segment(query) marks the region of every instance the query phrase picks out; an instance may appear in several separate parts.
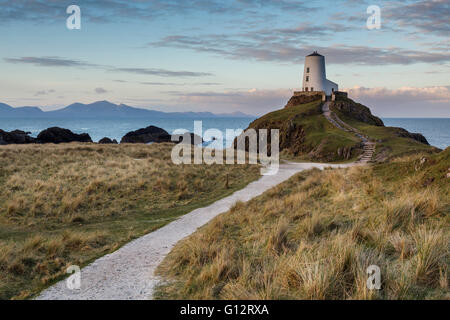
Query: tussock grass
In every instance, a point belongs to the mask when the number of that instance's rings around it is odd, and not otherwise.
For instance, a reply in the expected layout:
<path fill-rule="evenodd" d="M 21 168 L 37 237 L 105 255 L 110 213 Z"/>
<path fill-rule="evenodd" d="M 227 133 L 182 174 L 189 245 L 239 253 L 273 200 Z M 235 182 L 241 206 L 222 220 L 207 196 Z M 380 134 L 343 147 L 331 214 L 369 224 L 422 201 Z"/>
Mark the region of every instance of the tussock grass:
<path fill-rule="evenodd" d="M 177 245 L 159 267 L 157 272 L 167 280 L 157 290 L 156 297 L 172 299 L 448 299 L 448 268 L 450 260 L 450 220 L 450 179 L 446 177 L 450 162 L 450 149 L 435 155 L 419 155 L 399 158 L 390 163 L 336 170 L 313 170 L 296 175 L 286 182 L 245 204 L 240 203 Z M 382 290 L 368 290 L 366 269 L 372 264 L 381 268 Z M 420 160 L 427 156 L 426 163 Z"/>
<path fill-rule="evenodd" d="M 204 206 L 243 187 L 259 176 L 259 167 L 247 165 L 174 165 L 170 159 L 173 144 L 129 145 L 64 144 L 60 145 L 13 145 L 0 147 L 0 299 L 27 298 L 62 277 L 68 265 L 73 264 L 83 266 L 98 257 L 115 250 L 128 241 L 163 226 L 177 217 L 198 207 Z"/>
<path fill-rule="evenodd" d="M 396 128 L 390 127 L 382 127 L 373 125 L 359 121 L 349 116 L 334 108 L 331 109 L 339 116 L 339 118 L 349 125 L 357 129 L 361 132 L 369 136 L 373 140 L 377 142 L 374 157 L 375 161 L 384 161 L 392 159 L 399 161 L 407 162 L 409 158 L 406 156 L 410 155 L 413 159 L 418 152 L 427 153 L 433 153 L 439 151 L 439 148 L 424 144 L 413 139 L 404 137 L 399 137 L 396 133 Z"/>

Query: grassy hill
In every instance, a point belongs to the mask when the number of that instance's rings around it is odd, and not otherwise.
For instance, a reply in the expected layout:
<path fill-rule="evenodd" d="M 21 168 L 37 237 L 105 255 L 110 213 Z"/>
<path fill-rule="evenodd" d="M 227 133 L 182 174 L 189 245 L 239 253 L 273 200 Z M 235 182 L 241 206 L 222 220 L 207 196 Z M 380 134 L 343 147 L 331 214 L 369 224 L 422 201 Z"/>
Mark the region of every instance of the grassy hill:
<path fill-rule="evenodd" d="M 251 123 L 249 128 L 258 129 L 280 129 L 280 148 L 281 154 L 285 159 L 331 162 L 337 162 L 355 160 L 362 152 L 362 143 L 354 134 L 338 129 L 323 117 L 321 108 L 322 104 L 320 99 L 312 102 L 303 104 L 294 95 L 285 108 L 267 114 Z M 349 107 L 339 109 L 333 106 L 339 106 L 338 102 L 332 105 L 332 110 L 344 121 L 366 134 L 373 140 L 378 142 L 377 151 L 378 160 L 385 160 L 390 157 L 413 152 L 432 152 L 438 150 L 428 145 L 415 140 L 413 135 L 402 129 L 385 127 L 380 119 L 372 115 L 368 108 L 349 99 L 340 98 L 341 106 Z"/>
<path fill-rule="evenodd" d="M 205 206 L 241 188 L 259 177 L 259 167 L 247 165 L 174 165 L 171 160 L 172 144 L 130 145 L 61 144 L 57 145 L 20 145 L 0 146 L 0 299 L 27 298 L 64 276 L 68 266 L 72 264 L 82 266 L 99 257 L 116 250 L 124 243 L 161 227 L 193 209 Z"/>
<path fill-rule="evenodd" d="M 345 169 L 303 172 L 247 203 L 238 203 L 228 212 L 221 215 L 176 246 L 157 271 L 167 281 L 156 291 L 156 297 L 164 299 L 449 299 L 448 282 L 448 269 L 450 262 L 449 236 L 450 214 L 450 148 L 435 154 L 422 153 L 396 158 L 389 162 Z M 366 268 L 371 265 L 377 265 L 381 268 L 382 290 L 368 290 Z"/>
<path fill-rule="evenodd" d="M 338 97 L 337 101 L 331 104 L 331 110 L 337 114 L 339 118 L 351 126 L 357 129 L 371 138 L 372 140 L 377 142 L 377 146 L 375 154 L 375 160 L 382 161 L 398 156 L 420 152 L 435 152 L 440 151 L 436 148 L 428 145 L 427 141 L 421 134 L 415 133 L 410 133 L 402 128 L 388 127 L 375 123 L 362 115 L 367 113 L 368 108 L 347 98 Z"/>
<path fill-rule="evenodd" d="M 250 124 L 248 128 L 259 129 L 280 129 L 280 150 L 285 158 L 293 158 L 306 160 L 325 161 L 339 161 L 352 159 L 357 157 L 360 153 L 360 140 L 352 134 L 338 129 L 331 124 L 323 117 L 321 109 L 322 101 L 320 100 L 309 103 L 291 106 L 265 115 Z M 336 151 L 340 148 L 346 151 L 342 152 L 345 156 L 339 156 Z"/>

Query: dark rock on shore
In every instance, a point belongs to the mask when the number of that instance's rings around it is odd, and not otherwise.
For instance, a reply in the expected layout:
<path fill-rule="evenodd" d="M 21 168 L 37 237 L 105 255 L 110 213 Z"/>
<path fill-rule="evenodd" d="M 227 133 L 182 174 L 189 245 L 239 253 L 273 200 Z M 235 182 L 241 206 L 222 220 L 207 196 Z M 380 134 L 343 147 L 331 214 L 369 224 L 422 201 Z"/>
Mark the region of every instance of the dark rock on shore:
<path fill-rule="evenodd" d="M 28 144 L 37 143 L 42 144 L 49 143 L 53 143 L 57 144 L 61 143 L 80 142 L 88 142 L 92 143 L 92 140 L 88 133 L 77 134 L 67 129 L 56 127 L 52 127 L 41 131 L 36 139 L 28 135 L 32 133 L 19 130 L 8 132 L 0 129 L 0 145 L 17 144 Z M 181 135 L 177 135 L 173 142 L 171 135 L 163 129 L 153 126 L 148 127 L 127 133 L 121 140 L 121 143 L 161 143 L 166 142 L 181 143 L 189 141 L 192 145 L 203 143 L 203 139 L 195 134 L 187 132 L 187 133 Z M 118 144 L 117 140 L 105 137 L 98 141 L 98 144 Z M 195 142 L 200 141 L 199 143 Z"/>
<path fill-rule="evenodd" d="M 204 142 L 203 138 L 193 133 L 192 133 L 187 132 L 182 135 L 171 135 L 173 136 L 175 141 L 172 142 L 177 143 L 189 143 L 189 141 L 191 145 L 201 144 Z"/>
<path fill-rule="evenodd" d="M 252 122 L 246 130 L 251 129 L 256 130 L 258 145 L 259 143 L 259 130 L 264 129 L 279 129 L 279 151 L 288 150 L 293 154 L 307 153 L 311 151 L 311 148 L 307 147 L 304 143 L 306 136 L 306 130 L 297 122 L 300 118 L 307 116 L 303 113 L 301 113 L 282 120 L 272 118 L 270 114 L 262 117 Z M 268 154 L 271 154 L 271 137 L 269 133 L 268 138 Z M 245 150 L 249 151 L 249 139 L 245 139 Z M 238 138 L 235 138 L 233 144 L 234 148 L 238 149 Z"/>
<path fill-rule="evenodd" d="M 395 128 L 395 135 L 397 135 L 399 137 L 410 138 L 427 145 L 429 145 L 429 143 L 425 137 L 422 134 L 418 133 L 411 133 L 406 130 L 402 128 Z"/>
<path fill-rule="evenodd" d="M 28 144 L 37 142 L 35 138 L 29 136 L 30 132 L 25 132 L 20 130 L 16 130 L 9 132 L 4 131 L 0 129 L 0 145 L 17 144 Z"/>
<path fill-rule="evenodd" d="M 85 133 L 80 134 L 76 134 L 69 130 L 57 127 L 53 127 L 47 129 L 40 132 L 37 138 L 37 143 L 53 143 L 57 144 L 59 143 L 82 142 L 93 142 L 89 134 Z"/>
<path fill-rule="evenodd" d="M 153 126 L 149 126 L 149 127 L 130 132 L 128 133 L 122 138 L 120 143 L 162 143 L 166 142 L 179 143 L 188 142 L 190 137 L 190 144 L 194 145 L 199 144 L 203 143 L 203 139 L 196 134 L 187 132 L 183 134 L 178 135 L 174 135 L 174 140 L 172 140 L 172 136 L 168 132 L 161 128 Z M 195 142 L 200 141 L 199 143 Z"/>
<path fill-rule="evenodd" d="M 98 144 L 118 144 L 117 140 L 115 139 L 111 140 L 110 138 L 106 137 L 105 137 L 100 140 L 99 140 Z"/>
<path fill-rule="evenodd" d="M 9 132 L 4 131 L 0 129 L 0 145 L 17 144 L 49 143 L 57 143 L 80 142 L 92 142 L 92 141 L 89 135 L 85 133 L 81 134 L 76 134 L 67 129 L 57 128 L 59 127 L 53 127 L 42 131 L 36 139 L 30 136 L 31 132 L 25 132 L 20 130 L 16 130 Z"/>
<path fill-rule="evenodd" d="M 121 139 L 121 143 L 154 143 L 171 142 L 171 137 L 169 133 L 163 129 L 153 126 L 149 126 L 149 127 L 130 132 L 128 133 Z"/>

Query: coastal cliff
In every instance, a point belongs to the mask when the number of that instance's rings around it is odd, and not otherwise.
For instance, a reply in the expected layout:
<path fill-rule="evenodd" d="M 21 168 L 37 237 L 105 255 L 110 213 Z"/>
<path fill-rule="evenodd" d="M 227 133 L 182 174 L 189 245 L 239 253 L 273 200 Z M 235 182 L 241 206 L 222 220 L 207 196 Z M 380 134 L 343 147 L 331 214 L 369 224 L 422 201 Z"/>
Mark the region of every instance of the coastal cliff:
<path fill-rule="evenodd" d="M 362 155 L 364 146 L 360 139 L 353 133 L 342 130 L 333 125 L 323 116 L 322 107 L 322 96 L 318 94 L 305 96 L 293 95 L 284 108 L 267 114 L 253 121 L 247 129 L 280 129 L 280 150 L 282 157 L 289 159 L 330 162 L 355 160 Z M 419 133 L 411 133 L 402 128 L 386 127 L 381 119 L 372 114 L 369 108 L 346 97 L 338 96 L 336 100 L 330 103 L 330 110 L 360 133 L 378 145 L 374 158 L 375 161 L 384 161 L 391 157 L 420 151 L 429 152 L 438 151 L 438 149 L 430 146 L 424 136 Z"/>

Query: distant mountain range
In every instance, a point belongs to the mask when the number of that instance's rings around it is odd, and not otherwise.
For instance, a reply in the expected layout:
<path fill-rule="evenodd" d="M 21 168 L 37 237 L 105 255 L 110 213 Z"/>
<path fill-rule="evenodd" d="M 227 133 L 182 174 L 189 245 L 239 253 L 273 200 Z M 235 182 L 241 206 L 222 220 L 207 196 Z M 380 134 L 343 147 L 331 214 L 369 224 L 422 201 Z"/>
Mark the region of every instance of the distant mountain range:
<path fill-rule="evenodd" d="M 226 114 L 216 114 L 209 112 L 164 112 L 133 107 L 123 104 L 117 105 L 107 101 L 100 101 L 89 104 L 75 103 L 61 109 L 50 111 L 44 111 L 37 107 L 17 107 L 15 108 L 0 102 L 0 117 L 7 118 L 94 118 L 102 117 L 107 118 L 192 118 L 198 119 L 203 118 L 228 117 L 251 118 L 255 116 L 245 114 L 241 112 L 237 112 Z"/>

